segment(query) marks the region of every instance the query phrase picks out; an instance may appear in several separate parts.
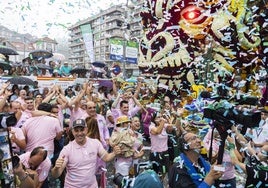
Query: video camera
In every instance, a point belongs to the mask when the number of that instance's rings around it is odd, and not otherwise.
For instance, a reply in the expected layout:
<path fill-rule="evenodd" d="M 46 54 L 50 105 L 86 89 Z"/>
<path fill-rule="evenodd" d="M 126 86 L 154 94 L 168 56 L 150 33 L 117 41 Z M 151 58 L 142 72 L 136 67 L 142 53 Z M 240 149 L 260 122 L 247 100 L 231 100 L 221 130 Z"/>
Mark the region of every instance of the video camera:
<path fill-rule="evenodd" d="M 261 119 L 261 112 L 257 110 L 244 107 L 242 108 L 238 108 L 239 105 L 258 105 L 259 101 L 257 97 L 250 96 L 243 94 L 237 94 L 232 97 L 225 96 L 223 95 L 219 95 L 216 97 L 205 91 L 206 92 L 201 92 L 201 98 L 208 98 L 213 99 L 216 101 L 204 109 L 203 117 L 209 119 L 214 120 L 214 125 L 218 130 L 220 134 L 226 132 L 231 126 L 235 124 L 239 124 L 243 125 L 243 132 L 248 128 L 252 128 L 258 126 Z M 220 94 L 227 94 L 226 90 Z M 232 103 L 228 102 L 231 101 Z"/>
<path fill-rule="evenodd" d="M 120 188 L 134 188 L 134 184 L 137 177 L 144 172 L 146 172 L 152 169 L 152 165 L 150 161 L 146 161 L 148 162 L 141 162 L 138 164 L 133 166 L 135 167 L 134 171 L 136 171 L 136 177 L 123 176 L 122 174 L 118 173 L 115 174 L 113 180 L 114 184 L 115 184 Z"/>
<path fill-rule="evenodd" d="M 224 85 L 225 84 L 221 84 L 217 88 L 216 95 L 212 96 L 209 92 L 205 92 L 200 94 L 202 98 L 208 98 L 214 100 L 213 103 L 204 108 L 203 113 L 203 117 L 213 120 L 212 123 L 212 129 L 211 140 L 213 139 L 213 132 L 215 128 L 216 128 L 220 135 L 221 139 L 219 148 L 218 153 L 217 163 L 222 164 L 223 157 L 224 151 L 225 140 L 227 139 L 228 134 L 228 130 L 234 125 L 240 124 L 242 127 L 241 133 L 245 135 L 247 128 L 251 128 L 259 126 L 259 122 L 261 121 L 261 113 L 262 112 L 247 106 L 258 105 L 259 101 L 257 97 L 249 96 L 245 94 L 239 92 L 234 95 L 230 96 L 229 92 L 229 88 Z M 211 142 L 209 152 L 209 159 L 211 162 L 212 156 L 212 149 L 213 151 L 212 142 Z"/>
<path fill-rule="evenodd" d="M 0 129 L 3 128 L 5 128 L 13 126 L 17 123 L 17 119 L 16 118 L 15 113 L 0 113 Z"/>
<path fill-rule="evenodd" d="M 221 107 L 217 108 L 205 108 L 204 111 L 203 117 L 214 120 L 215 122 L 214 126 L 216 126 L 216 127 L 220 134 L 221 134 L 227 131 L 231 126 L 235 124 L 239 124 L 243 125 L 243 129 L 256 127 L 258 126 L 260 121 L 261 121 L 261 112 L 259 111 L 255 111 L 250 109 L 246 109 L 240 110 L 236 109 L 235 106 L 230 106 L 230 108 Z"/>
<path fill-rule="evenodd" d="M 120 188 L 129 188 L 133 187 L 134 179 L 135 178 L 131 178 L 127 176 L 123 176 L 122 174 L 118 173 L 117 172 L 114 176 L 113 180 L 114 184 L 115 184 Z"/>

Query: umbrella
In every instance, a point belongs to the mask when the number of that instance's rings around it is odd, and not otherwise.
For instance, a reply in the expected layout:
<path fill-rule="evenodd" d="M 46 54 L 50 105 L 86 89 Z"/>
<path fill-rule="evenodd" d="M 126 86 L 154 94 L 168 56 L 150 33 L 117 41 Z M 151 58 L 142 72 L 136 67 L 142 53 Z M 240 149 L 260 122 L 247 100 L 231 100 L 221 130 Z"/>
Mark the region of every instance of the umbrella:
<path fill-rule="evenodd" d="M 17 67 L 22 66 L 24 65 L 20 62 L 13 62 L 12 65 L 12 67 Z"/>
<path fill-rule="evenodd" d="M 102 68 L 106 66 L 107 65 L 103 62 L 95 61 L 97 62 L 93 62 L 92 65 L 96 67 Z"/>
<path fill-rule="evenodd" d="M 77 67 L 73 68 L 70 72 L 72 74 L 76 73 L 77 74 L 82 74 L 88 72 L 86 71 L 90 71 L 89 70 L 82 67 Z"/>
<path fill-rule="evenodd" d="M 4 61 L 1 61 L 0 59 L 0 68 L 4 70 L 8 70 L 12 68 L 12 66 L 8 63 Z"/>
<path fill-rule="evenodd" d="M 65 60 L 65 56 L 63 54 L 57 53 L 53 53 L 53 57 L 52 57 L 54 60 L 63 61 Z"/>
<path fill-rule="evenodd" d="M 0 54 L 0 59 L 5 60 L 7 58 L 2 54 Z"/>
<path fill-rule="evenodd" d="M 38 63 L 37 65 L 36 63 L 36 67 L 39 69 L 51 69 L 51 67 L 47 65 L 42 63 Z"/>
<path fill-rule="evenodd" d="M 47 58 L 49 58 L 53 56 L 54 55 L 50 52 L 46 50 L 35 50 L 29 53 L 29 57 L 32 59 Z"/>
<path fill-rule="evenodd" d="M 0 53 L 4 55 L 20 55 L 17 53 L 18 52 L 13 49 L 2 45 L 1 45 L 0 46 Z"/>
<path fill-rule="evenodd" d="M 99 80 L 98 82 L 100 86 L 102 86 L 108 88 L 112 88 L 113 87 L 113 83 L 112 80 Z"/>
<path fill-rule="evenodd" d="M 14 77 L 8 80 L 8 82 L 12 83 L 10 84 L 25 85 L 34 85 L 34 81 L 31 79 L 26 77 L 20 76 L 18 77 Z"/>

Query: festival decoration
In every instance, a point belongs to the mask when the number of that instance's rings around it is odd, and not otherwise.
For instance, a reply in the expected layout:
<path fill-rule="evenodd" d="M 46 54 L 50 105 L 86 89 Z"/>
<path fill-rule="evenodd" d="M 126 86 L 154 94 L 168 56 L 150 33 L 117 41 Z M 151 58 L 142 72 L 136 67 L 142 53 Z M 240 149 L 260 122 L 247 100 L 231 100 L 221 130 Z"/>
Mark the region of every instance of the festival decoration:
<path fill-rule="evenodd" d="M 57 37 L 67 37 L 68 33 L 68 28 L 74 24 L 91 16 L 93 16 L 100 12 L 100 11 L 117 4 L 124 2 L 126 0 L 113 1 L 109 2 L 102 0 L 76 0 L 72 1 L 64 0 L 59 1 L 51 0 L 37 0 L 33 1 L 27 0 L 7 0 L 5 1 L 1 1 L 1 9 L 0 20 L 2 25 L 12 30 L 16 31 L 20 33 L 30 33 L 34 35 L 39 37 L 43 35 L 47 35 L 51 38 Z"/>
<path fill-rule="evenodd" d="M 252 72 L 267 68 L 268 47 L 268 16 L 267 7 L 268 5 L 266 1 L 229 0 L 170 0 L 166 1 L 162 0 L 146 0 L 141 12 L 143 31 L 143 36 L 140 43 L 140 48 L 139 67 L 141 71 L 146 77 L 155 78 L 160 76 L 157 82 L 168 86 L 170 93 L 174 96 L 178 95 L 177 91 L 187 90 L 193 85 L 201 84 L 206 86 L 211 82 L 224 82 L 230 85 L 235 75 L 240 75 L 250 83 L 249 77 Z"/>

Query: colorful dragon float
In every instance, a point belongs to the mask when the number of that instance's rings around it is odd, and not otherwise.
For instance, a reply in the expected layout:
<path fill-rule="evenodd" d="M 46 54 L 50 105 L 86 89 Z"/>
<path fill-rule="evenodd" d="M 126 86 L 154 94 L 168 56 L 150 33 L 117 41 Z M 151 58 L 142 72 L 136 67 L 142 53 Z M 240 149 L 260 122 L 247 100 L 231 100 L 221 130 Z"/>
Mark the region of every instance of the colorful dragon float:
<path fill-rule="evenodd" d="M 139 67 L 143 75 L 148 78 L 153 78 L 159 84 L 168 86 L 168 92 L 172 95 L 176 95 L 181 91 L 198 84 L 206 85 L 210 82 L 218 83 L 223 82 L 230 84 L 238 74 L 249 83 L 254 80 L 254 74 L 261 69 L 267 69 L 268 47 L 268 4 L 266 0 L 146 0 L 141 12 L 143 31 L 143 37 L 140 43 Z"/>

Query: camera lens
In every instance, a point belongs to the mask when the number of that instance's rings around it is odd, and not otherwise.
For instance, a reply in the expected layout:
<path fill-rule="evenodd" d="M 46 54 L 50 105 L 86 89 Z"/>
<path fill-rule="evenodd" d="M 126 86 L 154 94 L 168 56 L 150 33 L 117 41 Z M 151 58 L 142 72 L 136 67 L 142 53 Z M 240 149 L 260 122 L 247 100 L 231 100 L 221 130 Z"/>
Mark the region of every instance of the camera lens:
<path fill-rule="evenodd" d="M 124 183 L 122 181 L 124 177 L 124 176 L 119 173 L 117 173 L 114 175 L 113 182 L 120 188 L 122 187 L 122 183 Z"/>

